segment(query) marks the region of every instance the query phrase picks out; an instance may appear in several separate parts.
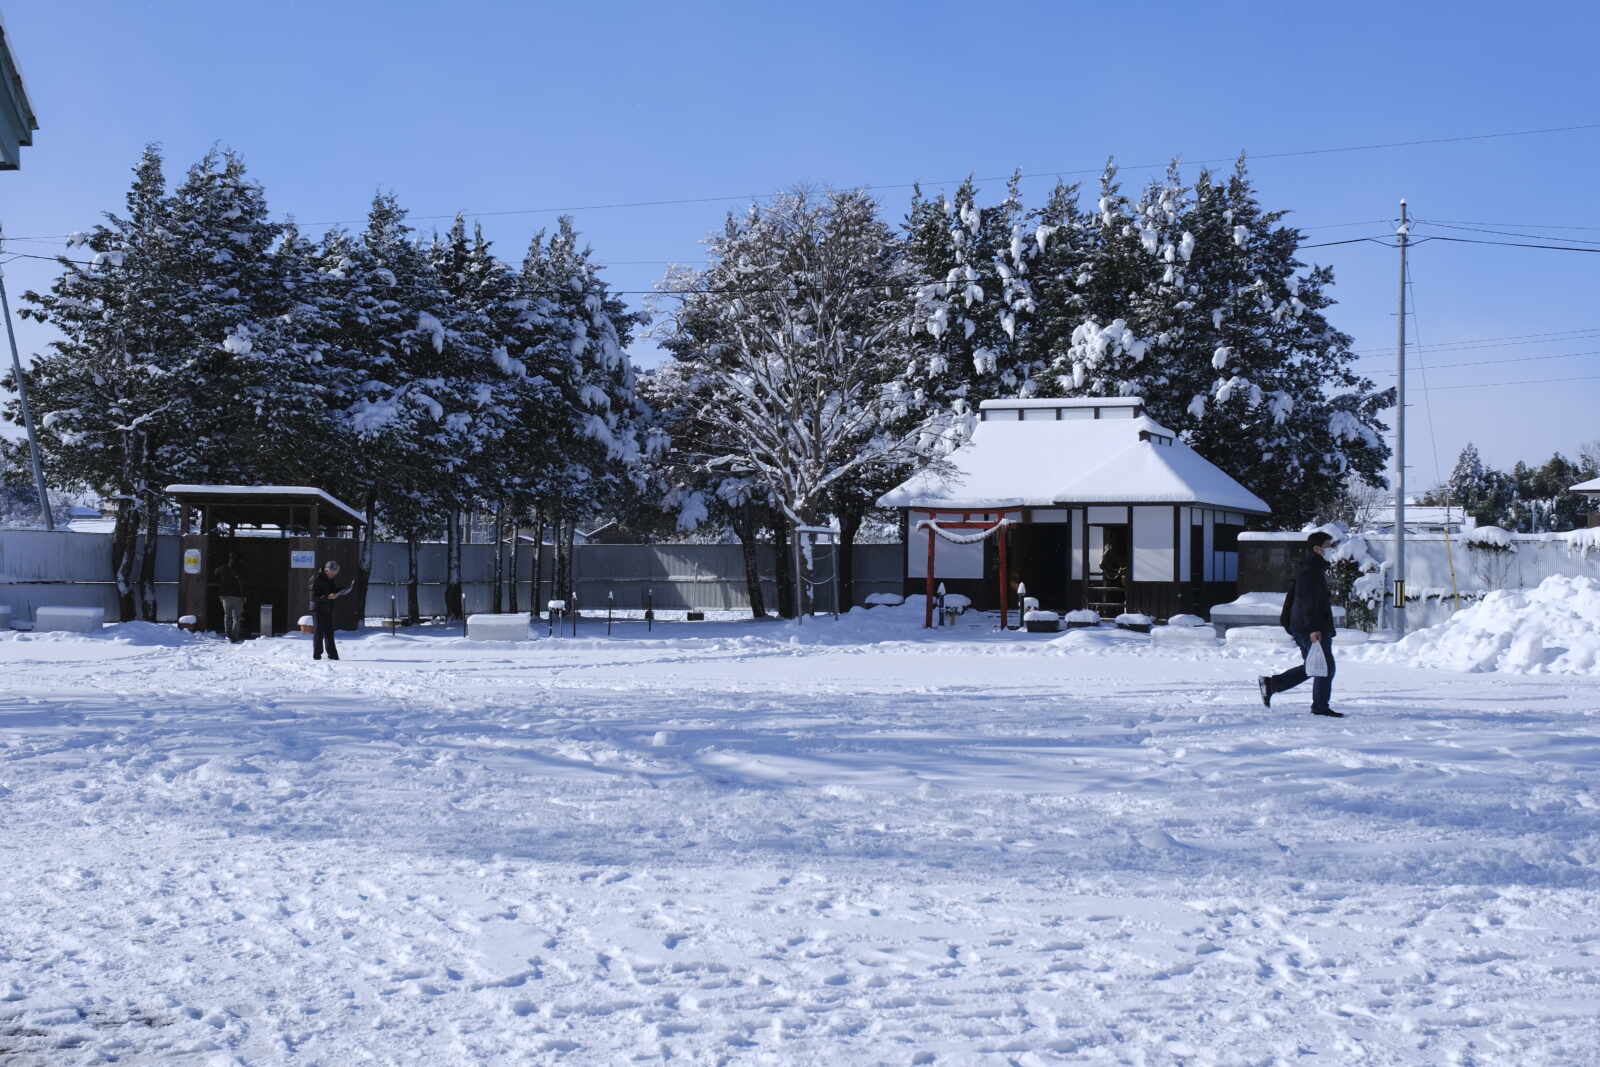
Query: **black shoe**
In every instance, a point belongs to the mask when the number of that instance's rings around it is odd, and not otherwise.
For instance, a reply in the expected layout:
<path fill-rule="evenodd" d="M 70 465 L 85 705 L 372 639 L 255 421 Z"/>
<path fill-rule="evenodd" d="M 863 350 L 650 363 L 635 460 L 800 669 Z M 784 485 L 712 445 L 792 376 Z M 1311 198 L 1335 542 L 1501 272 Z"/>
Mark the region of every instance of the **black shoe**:
<path fill-rule="evenodd" d="M 1258 685 L 1263 704 L 1270 708 L 1271 700 L 1273 693 L 1271 685 L 1271 678 L 1268 676 L 1260 676 L 1258 679 Z"/>
<path fill-rule="evenodd" d="M 314 655 L 314 660 L 320 660 L 322 657 L 319 655 Z"/>
<path fill-rule="evenodd" d="M 1327 717 L 1345 717 L 1343 713 L 1330 709 L 1313 709 L 1312 714 Z"/>

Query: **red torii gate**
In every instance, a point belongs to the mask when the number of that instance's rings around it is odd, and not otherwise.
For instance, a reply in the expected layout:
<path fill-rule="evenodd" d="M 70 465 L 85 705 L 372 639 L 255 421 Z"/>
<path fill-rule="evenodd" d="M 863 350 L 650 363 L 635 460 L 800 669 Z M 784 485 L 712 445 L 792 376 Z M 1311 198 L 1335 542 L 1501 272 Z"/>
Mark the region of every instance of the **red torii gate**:
<path fill-rule="evenodd" d="M 934 517 L 939 511 L 925 510 L 926 518 L 918 521 L 913 531 L 927 529 L 928 539 L 925 593 L 925 628 L 932 628 L 935 581 L 935 537 L 942 537 L 955 543 L 970 543 L 983 540 L 1015 523 L 1017 519 L 1008 517 L 1012 512 L 1021 513 L 1022 507 L 965 510 L 949 509 L 943 513 L 961 515 L 960 520 L 939 522 Z M 997 542 L 999 570 L 999 599 L 1002 630 L 1007 630 L 1008 592 L 1007 539 L 1002 533 Z M 977 531 L 976 536 L 952 536 L 948 530 L 966 530 Z M 973 519 L 974 515 L 997 515 L 995 519 Z"/>

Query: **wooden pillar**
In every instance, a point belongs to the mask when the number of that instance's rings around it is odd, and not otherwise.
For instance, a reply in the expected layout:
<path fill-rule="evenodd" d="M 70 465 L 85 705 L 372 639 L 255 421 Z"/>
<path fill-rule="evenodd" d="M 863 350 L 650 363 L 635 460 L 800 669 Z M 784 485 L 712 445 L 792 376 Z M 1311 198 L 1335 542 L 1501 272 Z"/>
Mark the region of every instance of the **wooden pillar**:
<path fill-rule="evenodd" d="M 932 525 L 932 512 L 928 524 L 928 539 L 925 584 L 925 628 L 933 628 L 933 609 L 935 582 L 935 541 L 936 535 Z"/>
<path fill-rule="evenodd" d="M 1007 558 L 1007 528 L 1004 522 L 1004 512 L 996 535 L 998 543 L 1000 609 L 1001 630 L 1008 630 L 1008 602 L 1009 598 Z"/>

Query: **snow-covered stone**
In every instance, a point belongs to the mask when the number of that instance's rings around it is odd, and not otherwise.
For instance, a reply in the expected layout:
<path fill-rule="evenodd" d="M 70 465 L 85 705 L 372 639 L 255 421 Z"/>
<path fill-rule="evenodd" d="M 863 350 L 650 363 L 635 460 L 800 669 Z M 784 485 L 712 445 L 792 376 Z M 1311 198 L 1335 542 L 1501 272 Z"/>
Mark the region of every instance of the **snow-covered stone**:
<path fill-rule="evenodd" d="M 525 641 L 532 640 L 528 617 L 525 613 L 506 614 L 471 614 L 466 621 L 466 636 L 468 640 L 481 641 Z"/>
<path fill-rule="evenodd" d="M 1066 613 L 1065 620 L 1069 626 L 1076 627 L 1097 626 L 1101 620 L 1099 613 L 1091 609 L 1076 609 Z"/>
<path fill-rule="evenodd" d="M 869 606 L 898 606 L 903 604 L 905 599 L 901 594 L 885 593 L 874 593 L 867 596 L 865 602 Z"/>
<path fill-rule="evenodd" d="M 1168 625 L 1175 627 L 1203 627 L 1208 625 L 1204 619 L 1197 615 L 1184 613 L 1171 616 L 1168 620 Z"/>
<path fill-rule="evenodd" d="M 93 607 L 37 607 L 34 612 L 34 632 L 65 632 L 98 633 L 105 623 L 105 612 L 103 608 Z"/>

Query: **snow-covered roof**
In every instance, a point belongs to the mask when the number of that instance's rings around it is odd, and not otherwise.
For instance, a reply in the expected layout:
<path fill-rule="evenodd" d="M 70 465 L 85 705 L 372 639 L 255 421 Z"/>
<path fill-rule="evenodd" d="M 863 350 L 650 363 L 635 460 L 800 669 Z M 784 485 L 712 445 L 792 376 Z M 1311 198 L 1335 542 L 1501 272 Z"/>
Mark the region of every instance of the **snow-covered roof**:
<path fill-rule="evenodd" d="M 1600 495 L 1600 478 L 1597 478 L 1572 486 L 1570 491 L 1587 494 L 1595 494 Z"/>
<path fill-rule="evenodd" d="M 1012 419 L 987 417 L 977 425 L 973 439 L 948 457 L 945 469 L 933 468 L 917 474 L 879 499 L 879 506 L 971 509 L 1016 506 L 1044 507 L 1078 503 L 1193 503 L 1255 513 L 1269 513 L 1267 504 L 1149 417 Z M 1082 401 L 1011 401 L 984 407 L 986 413 L 1009 407 L 1057 407 Z M 1115 398 L 1116 406 L 1142 407 L 1139 398 Z M 1111 405 L 1113 400 L 1090 400 L 1086 406 Z"/>
<path fill-rule="evenodd" d="M 284 499 L 299 498 L 303 501 L 325 503 L 362 525 L 367 521 L 364 513 L 344 503 L 320 488 L 304 486 L 266 485 L 232 485 L 180 484 L 167 485 L 165 490 L 169 495 L 191 498 L 202 498 L 203 502 L 214 502 L 231 498 L 251 497 Z"/>

